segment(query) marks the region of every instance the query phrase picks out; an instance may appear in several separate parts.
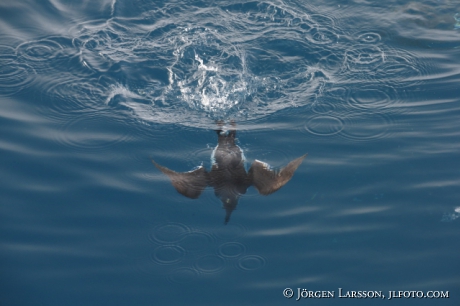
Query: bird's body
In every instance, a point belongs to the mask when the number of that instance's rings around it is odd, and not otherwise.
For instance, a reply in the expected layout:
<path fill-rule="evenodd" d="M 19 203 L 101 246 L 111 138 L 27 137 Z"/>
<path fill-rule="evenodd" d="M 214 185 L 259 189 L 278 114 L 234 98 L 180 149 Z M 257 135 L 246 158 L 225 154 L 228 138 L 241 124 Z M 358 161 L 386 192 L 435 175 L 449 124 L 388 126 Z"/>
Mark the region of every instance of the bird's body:
<path fill-rule="evenodd" d="M 232 211 L 236 208 L 240 196 L 246 193 L 247 188 L 253 184 L 260 194 L 265 195 L 271 194 L 286 184 L 291 178 L 296 170 L 305 158 L 306 154 L 292 161 L 286 166 L 279 171 L 271 170 L 267 163 L 256 160 L 253 162 L 248 172 L 246 172 L 245 165 L 245 158 L 243 152 L 239 146 L 235 144 L 236 130 L 234 129 L 227 131 L 220 129 L 216 131 L 218 135 L 218 145 L 214 150 L 211 157 L 212 164 L 211 171 L 207 172 L 205 168 L 201 166 L 191 171 L 183 173 L 178 173 L 160 165 L 153 161 L 156 167 L 170 178 L 173 185 L 178 192 L 189 198 L 198 198 L 203 190 L 208 186 L 213 188 L 216 196 L 221 200 L 226 211 L 225 224 L 229 221 Z"/>

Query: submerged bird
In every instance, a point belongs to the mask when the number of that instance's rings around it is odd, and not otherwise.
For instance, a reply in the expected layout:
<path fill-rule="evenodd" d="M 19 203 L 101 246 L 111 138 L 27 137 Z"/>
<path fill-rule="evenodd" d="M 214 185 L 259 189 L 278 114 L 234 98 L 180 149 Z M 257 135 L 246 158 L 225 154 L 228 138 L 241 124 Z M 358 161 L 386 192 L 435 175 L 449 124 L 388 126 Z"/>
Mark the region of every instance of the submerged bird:
<path fill-rule="evenodd" d="M 216 196 L 221 200 L 226 211 L 225 224 L 229 221 L 232 211 L 236 208 L 240 196 L 246 193 L 248 187 L 252 185 L 263 195 L 268 195 L 276 191 L 286 184 L 292 177 L 295 171 L 300 165 L 307 154 L 295 159 L 279 170 L 272 170 L 268 164 L 258 160 L 253 162 L 247 173 L 244 166 L 245 159 L 241 148 L 235 144 L 236 130 L 233 126 L 229 131 L 224 131 L 220 125 L 220 129 L 216 130 L 218 137 L 218 144 L 211 155 L 212 165 L 211 171 L 207 172 L 203 166 L 200 166 L 191 171 L 183 173 L 179 173 L 162 166 L 152 160 L 153 163 L 159 170 L 170 178 L 172 184 L 179 193 L 189 198 L 194 199 L 198 198 L 204 189 L 208 186 L 213 187 Z"/>

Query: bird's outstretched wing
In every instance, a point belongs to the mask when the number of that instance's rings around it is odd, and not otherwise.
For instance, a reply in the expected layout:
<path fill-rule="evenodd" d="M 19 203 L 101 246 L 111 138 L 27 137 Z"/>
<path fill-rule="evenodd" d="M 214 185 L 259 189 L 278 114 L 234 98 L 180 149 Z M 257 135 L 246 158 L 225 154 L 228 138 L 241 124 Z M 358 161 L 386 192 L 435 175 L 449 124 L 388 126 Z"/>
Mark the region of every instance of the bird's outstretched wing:
<path fill-rule="evenodd" d="M 286 184 L 292 177 L 297 168 L 299 167 L 303 160 L 307 155 L 306 154 L 292 161 L 278 171 L 270 169 L 269 165 L 263 162 L 256 160 L 253 162 L 249 171 L 249 178 L 251 182 L 259 192 L 260 194 L 264 195 L 268 195 L 276 191 Z"/>
<path fill-rule="evenodd" d="M 174 171 L 162 166 L 158 164 L 152 160 L 153 163 L 159 170 L 170 178 L 172 184 L 179 193 L 189 198 L 195 199 L 199 197 L 203 190 L 207 187 L 208 183 L 208 174 L 203 166 L 201 166 L 194 170 L 188 172 L 182 173 L 178 173 Z"/>

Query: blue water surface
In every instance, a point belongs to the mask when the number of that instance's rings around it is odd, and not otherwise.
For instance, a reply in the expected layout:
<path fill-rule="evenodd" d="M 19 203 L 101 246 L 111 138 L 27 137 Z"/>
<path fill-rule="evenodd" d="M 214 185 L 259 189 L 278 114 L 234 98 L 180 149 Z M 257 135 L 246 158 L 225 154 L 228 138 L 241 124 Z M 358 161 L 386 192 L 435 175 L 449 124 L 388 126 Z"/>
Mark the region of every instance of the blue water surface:
<path fill-rule="evenodd" d="M 179 1 L 115 0 L 89 1 L 53 0 L 0 2 L 0 154 L 0 218 L 0 305 L 376 305 L 460 305 L 460 31 L 458 27 L 459 2 L 450 0 L 396 1 Z M 228 224 L 224 225 L 225 209 L 210 187 L 195 201 L 176 193 L 168 178 L 152 165 L 151 160 L 181 173 L 200 165 L 210 170 L 210 156 L 217 143 L 215 130 L 220 119 L 227 127 L 236 123 L 238 142 L 250 165 L 256 158 L 277 168 L 308 152 L 307 158 L 284 187 L 272 195 L 262 196 L 252 187 L 243 195 Z M 376 298 L 353 299 L 351 291 L 376 291 Z M 292 288 L 292 298 L 283 297 L 286 288 Z M 315 295 L 301 296 L 302 288 Z M 432 293 L 439 298 L 416 297 Z M 321 298 L 321 291 L 335 295 Z"/>

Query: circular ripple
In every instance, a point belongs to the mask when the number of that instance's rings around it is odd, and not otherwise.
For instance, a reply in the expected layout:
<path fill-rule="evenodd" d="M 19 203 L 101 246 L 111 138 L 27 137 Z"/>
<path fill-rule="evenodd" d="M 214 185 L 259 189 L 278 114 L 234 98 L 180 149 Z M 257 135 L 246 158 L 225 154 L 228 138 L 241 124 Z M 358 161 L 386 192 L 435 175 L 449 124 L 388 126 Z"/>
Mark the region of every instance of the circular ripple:
<path fill-rule="evenodd" d="M 97 114 L 90 115 L 85 115 L 79 116 L 73 120 L 68 122 L 58 134 L 58 142 L 66 146 L 76 149 L 80 149 L 85 151 L 90 150 L 103 150 L 127 139 L 126 129 L 121 128 L 122 124 L 119 121 L 107 116 L 97 116 Z"/>
<path fill-rule="evenodd" d="M 266 263 L 265 259 L 263 257 L 256 255 L 247 255 L 239 260 L 238 262 L 238 266 L 237 267 L 243 270 L 250 271 L 256 270 L 262 268 Z"/>
<path fill-rule="evenodd" d="M 244 245 L 240 243 L 236 242 L 230 242 L 222 244 L 219 248 L 219 254 L 224 257 L 231 258 L 235 258 L 240 256 L 244 254 L 246 249 Z"/>
<path fill-rule="evenodd" d="M 200 258 L 196 261 L 196 268 L 200 271 L 204 273 L 216 273 L 224 269 L 225 267 L 225 260 L 221 256 L 213 255 L 207 255 Z"/>
<path fill-rule="evenodd" d="M 192 252 L 192 253 L 206 250 L 214 246 L 213 241 L 214 243 L 214 240 L 212 236 L 208 233 L 204 232 L 194 232 L 187 234 L 185 238 L 179 242 L 180 246 L 184 248 L 187 252 Z"/>
<path fill-rule="evenodd" d="M 322 28 L 313 28 L 310 32 L 306 39 L 316 44 L 328 44 L 336 42 L 338 38 L 338 35 L 332 31 L 328 29 Z"/>
<path fill-rule="evenodd" d="M 92 114 L 96 111 L 108 109 L 104 102 L 107 95 L 107 90 L 101 83 L 96 80 L 76 78 L 75 76 L 61 75 L 56 75 L 49 83 L 43 84 L 43 100 L 47 103 L 43 103 L 43 114 L 49 117 L 55 118 L 61 121 L 68 121 L 67 115 L 71 115 L 73 117 L 77 114 Z"/>
<path fill-rule="evenodd" d="M 48 61 L 56 57 L 63 48 L 60 44 L 52 40 L 46 39 L 42 39 L 44 40 L 26 42 L 22 44 L 17 47 L 17 55 L 29 61 Z"/>
<path fill-rule="evenodd" d="M 292 91 L 281 88 L 277 81 L 269 81 L 269 86 L 265 86 L 266 80 L 257 71 L 263 69 L 269 74 L 268 67 L 259 65 L 257 59 L 266 58 L 253 50 L 247 52 L 245 39 L 236 45 L 232 44 L 231 36 L 235 33 L 232 27 L 227 28 L 225 23 L 217 27 L 212 26 L 216 15 L 209 19 L 207 15 L 200 21 L 192 26 L 181 26 L 180 22 L 175 25 L 167 24 L 151 32 L 147 35 L 134 33 L 127 35 L 125 30 L 120 31 L 114 25 L 114 20 L 101 24 L 83 24 L 73 31 L 79 36 L 73 40 L 75 48 L 81 50 L 82 61 L 96 72 L 114 71 L 131 63 L 145 63 L 148 58 L 151 66 L 158 66 L 161 57 L 162 65 L 161 82 L 150 82 L 149 77 L 142 78 L 147 85 L 137 85 L 141 97 L 132 99 L 123 106 L 129 109 L 131 114 L 146 122 L 169 123 L 208 129 L 213 125 L 215 119 L 223 117 L 235 117 L 245 121 L 264 117 L 297 103 L 284 103 L 288 100 L 294 100 L 293 94 L 287 94 L 286 100 L 277 98 L 281 94 L 287 93 Z M 318 22 L 317 29 L 311 29 L 309 34 L 320 44 L 336 39 L 336 35 L 329 28 L 334 20 L 322 15 L 311 15 Z M 287 16 L 284 8 L 277 13 L 284 23 L 294 18 Z M 291 88 L 297 89 L 305 84 L 305 79 L 302 75 Z M 336 66 L 337 59 L 331 55 L 326 63 Z M 301 49 L 304 41 L 293 41 L 295 47 Z M 308 104 L 307 99 L 298 99 L 299 103 Z M 117 103 L 110 103 L 108 107 L 121 106 Z M 320 78 L 319 84 L 326 82 L 326 78 Z M 303 71 L 308 67 L 302 66 L 298 71 Z M 158 51 L 146 53 L 153 48 Z M 242 13 L 241 18 L 250 18 Z M 128 74 L 131 69 L 122 70 Z M 267 52 L 267 54 L 277 54 L 277 52 Z M 302 19 L 298 19 L 295 23 L 299 24 Z M 128 78 L 138 78 L 132 75 Z M 216 14 L 222 13 L 217 9 Z M 285 84 L 295 83 L 290 81 Z M 270 77 L 276 80 L 280 78 Z M 267 60 L 269 66 L 271 61 Z"/>
<path fill-rule="evenodd" d="M 35 76 L 35 70 L 30 67 L 26 65 L 14 63 L 10 63 L 5 65 L 0 65 L 0 96 L 7 96 L 15 94 L 21 91 L 30 86 L 30 83 L 34 80 Z"/>
<path fill-rule="evenodd" d="M 78 52 L 78 50 L 73 47 L 70 39 L 63 37 L 49 37 L 44 39 L 35 41 L 31 41 L 20 44 L 16 49 L 17 57 L 19 61 L 28 63 L 40 74 L 47 74 L 47 76 L 53 75 L 60 72 L 73 70 L 82 65 L 75 65 L 75 63 L 69 63 L 74 59 Z"/>
<path fill-rule="evenodd" d="M 152 259 L 155 263 L 165 265 L 174 264 L 179 262 L 182 260 L 186 253 L 184 249 L 178 246 L 160 246 L 155 249 L 152 255 Z"/>
<path fill-rule="evenodd" d="M 164 244 L 162 243 L 175 243 L 183 239 L 191 232 L 189 228 L 185 225 L 180 223 L 174 223 L 170 223 L 164 224 L 158 226 L 150 233 L 149 237 L 152 242 Z"/>
<path fill-rule="evenodd" d="M 332 17 L 322 14 L 312 14 L 308 17 L 317 24 L 323 25 L 328 25 L 333 26 L 335 23 L 334 19 Z"/>
<path fill-rule="evenodd" d="M 381 78 L 384 79 L 387 84 L 391 84 L 396 87 L 398 87 L 409 84 L 413 85 L 418 84 L 424 81 L 424 76 L 429 75 L 428 68 L 425 63 L 418 61 L 416 55 L 410 53 L 402 50 L 392 49 L 388 53 L 385 59 L 385 64 L 384 68 L 381 72 Z"/>
<path fill-rule="evenodd" d="M 374 86 L 370 85 L 366 86 L 362 86 L 353 90 L 353 92 L 347 100 L 349 105 L 354 108 L 357 108 L 367 110 L 376 109 L 380 109 L 386 108 L 393 104 L 397 102 L 394 91 L 391 87 L 385 86 L 380 84 Z"/>
<path fill-rule="evenodd" d="M 340 114 L 336 113 L 346 104 L 346 99 L 349 95 L 349 86 L 346 88 L 338 87 L 334 87 L 326 89 L 327 94 L 323 96 L 320 96 L 316 99 L 311 108 L 311 111 L 318 115 L 331 115 L 335 117 L 340 117 Z"/>
<path fill-rule="evenodd" d="M 174 283 L 184 284 L 185 283 L 190 283 L 194 281 L 198 278 L 200 274 L 199 271 L 193 268 L 180 268 L 175 270 L 168 275 L 168 280 Z"/>
<path fill-rule="evenodd" d="M 315 101 L 314 105 L 312 106 L 312 110 L 314 113 L 323 115 L 324 114 L 328 114 L 334 112 L 336 107 L 336 104 L 333 98 L 326 98 L 328 99 L 323 99 Z"/>
<path fill-rule="evenodd" d="M 379 139 L 388 135 L 389 129 L 392 122 L 391 117 L 380 113 L 371 113 L 369 114 L 352 114 L 344 118 L 344 128 L 341 132 L 340 135 L 348 139 L 356 141 L 367 141 Z"/>
<path fill-rule="evenodd" d="M 353 72 L 368 73 L 375 74 L 377 68 L 384 63 L 385 55 L 382 49 L 377 46 L 369 45 L 358 45 L 346 51 L 345 56 L 345 64 L 348 69 Z"/>
<path fill-rule="evenodd" d="M 209 162 L 213 149 L 213 148 L 208 147 L 210 148 L 202 147 L 204 148 L 199 148 L 197 149 L 193 148 L 189 148 L 192 150 L 187 150 L 191 153 L 187 154 L 187 155 L 185 159 L 188 163 L 192 165 L 195 164 L 195 166 L 199 166 L 198 165 L 194 163 L 201 162 Z M 175 142 L 179 146 L 182 144 L 182 146 L 181 150 L 184 150 L 183 143 L 181 143 Z M 217 137 L 216 140 L 217 142 Z"/>
<path fill-rule="evenodd" d="M 320 115 L 322 116 L 317 116 L 309 119 L 305 124 L 305 128 L 308 132 L 317 136 L 331 136 L 340 133 L 343 129 L 344 124 L 340 119 L 332 116 L 324 115 Z"/>
<path fill-rule="evenodd" d="M 13 47 L 5 45 L 0 45 L 0 64 L 3 65 L 7 64 L 15 60 L 15 50 Z"/>
<path fill-rule="evenodd" d="M 380 34 L 369 31 L 352 32 L 354 42 L 358 44 L 354 47 L 336 24 L 333 14 L 293 7 L 288 4 L 278 6 L 268 2 L 262 3 L 249 2 L 243 4 L 212 8 L 195 16 L 195 22 L 190 22 L 190 14 L 174 5 L 163 11 L 156 11 L 146 18 L 153 20 L 167 12 L 176 15 L 176 22 L 166 22 L 147 33 L 136 26 L 141 20 L 95 20 L 79 24 L 67 31 L 72 37 L 71 41 L 61 37 L 50 37 L 20 44 L 16 51 L 23 62 L 27 62 L 39 72 L 38 67 L 50 67 L 49 60 L 53 59 L 52 67 L 61 73 L 47 74 L 48 79 L 56 75 L 60 78 L 76 66 L 87 75 L 93 76 L 88 85 L 76 84 L 86 82 L 85 77 L 76 77 L 76 82 L 57 86 L 58 95 L 47 95 L 52 110 L 90 111 L 101 106 L 98 102 L 109 101 L 105 106 L 116 111 L 120 109 L 140 121 L 191 126 L 195 128 L 211 128 L 216 118 L 234 116 L 242 121 L 254 120 L 287 110 L 295 112 L 294 107 L 310 106 L 311 99 L 300 98 L 298 93 L 309 87 L 308 83 L 313 82 L 314 93 L 320 96 L 328 92 L 322 89 L 328 84 L 348 84 L 349 79 L 362 79 L 369 75 L 378 76 L 378 80 L 386 80 L 384 72 L 392 71 L 396 82 L 405 79 L 408 73 L 398 74 L 407 67 L 403 61 L 389 64 L 389 46 L 382 44 Z M 259 37 L 240 36 L 235 40 L 235 29 L 244 32 L 264 31 L 270 37 L 282 37 L 286 29 L 296 35 L 284 38 L 292 47 L 292 54 L 305 59 L 296 63 L 296 69 L 292 70 L 292 62 L 284 61 L 277 45 L 267 46 L 264 56 L 254 45 L 254 39 L 259 45 Z M 98 82 L 101 75 L 111 75 L 130 87 L 136 86 L 139 97 L 129 96 L 125 99 L 119 99 L 119 94 L 112 100 L 106 100 L 109 86 L 102 86 L 101 92 L 87 92 L 91 85 L 99 88 Z M 322 69 L 325 75 L 308 81 L 302 72 L 307 70 L 313 63 Z M 74 61 L 73 65 L 56 66 L 56 58 Z M 314 109 L 318 113 L 332 115 L 334 111 L 323 105 L 321 109 Z M 316 130 L 314 126 L 311 131 L 320 134 L 329 134 L 335 132 L 322 129 Z M 304 58 L 305 45 L 311 46 L 310 56 Z M 341 74 L 335 71 L 342 66 L 351 70 Z M 0 53 L 11 54 L 11 48 L 0 48 Z M 276 69 L 276 63 L 287 63 L 282 70 Z M 272 80 L 265 86 L 264 76 Z M 306 43 L 304 35 L 313 42 Z M 294 33 L 287 26 L 295 26 Z M 215 24 L 218 19 L 226 21 Z M 275 69 L 280 73 L 273 76 Z"/>
<path fill-rule="evenodd" d="M 378 33 L 370 32 L 366 32 L 358 34 L 357 35 L 357 39 L 360 43 L 373 44 L 377 43 L 381 41 L 381 37 Z"/>
<path fill-rule="evenodd" d="M 321 54 L 321 59 L 320 57 L 317 64 L 321 66 L 323 71 L 329 72 L 326 74 L 331 74 L 329 73 L 335 71 L 339 68 L 341 67 L 343 60 L 341 56 L 335 52 L 330 52 L 328 53 L 330 54 L 326 55 Z M 325 53 L 325 51 L 321 51 L 321 53 Z M 333 73 L 332 76 L 334 76 L 335 77 Z"/>

